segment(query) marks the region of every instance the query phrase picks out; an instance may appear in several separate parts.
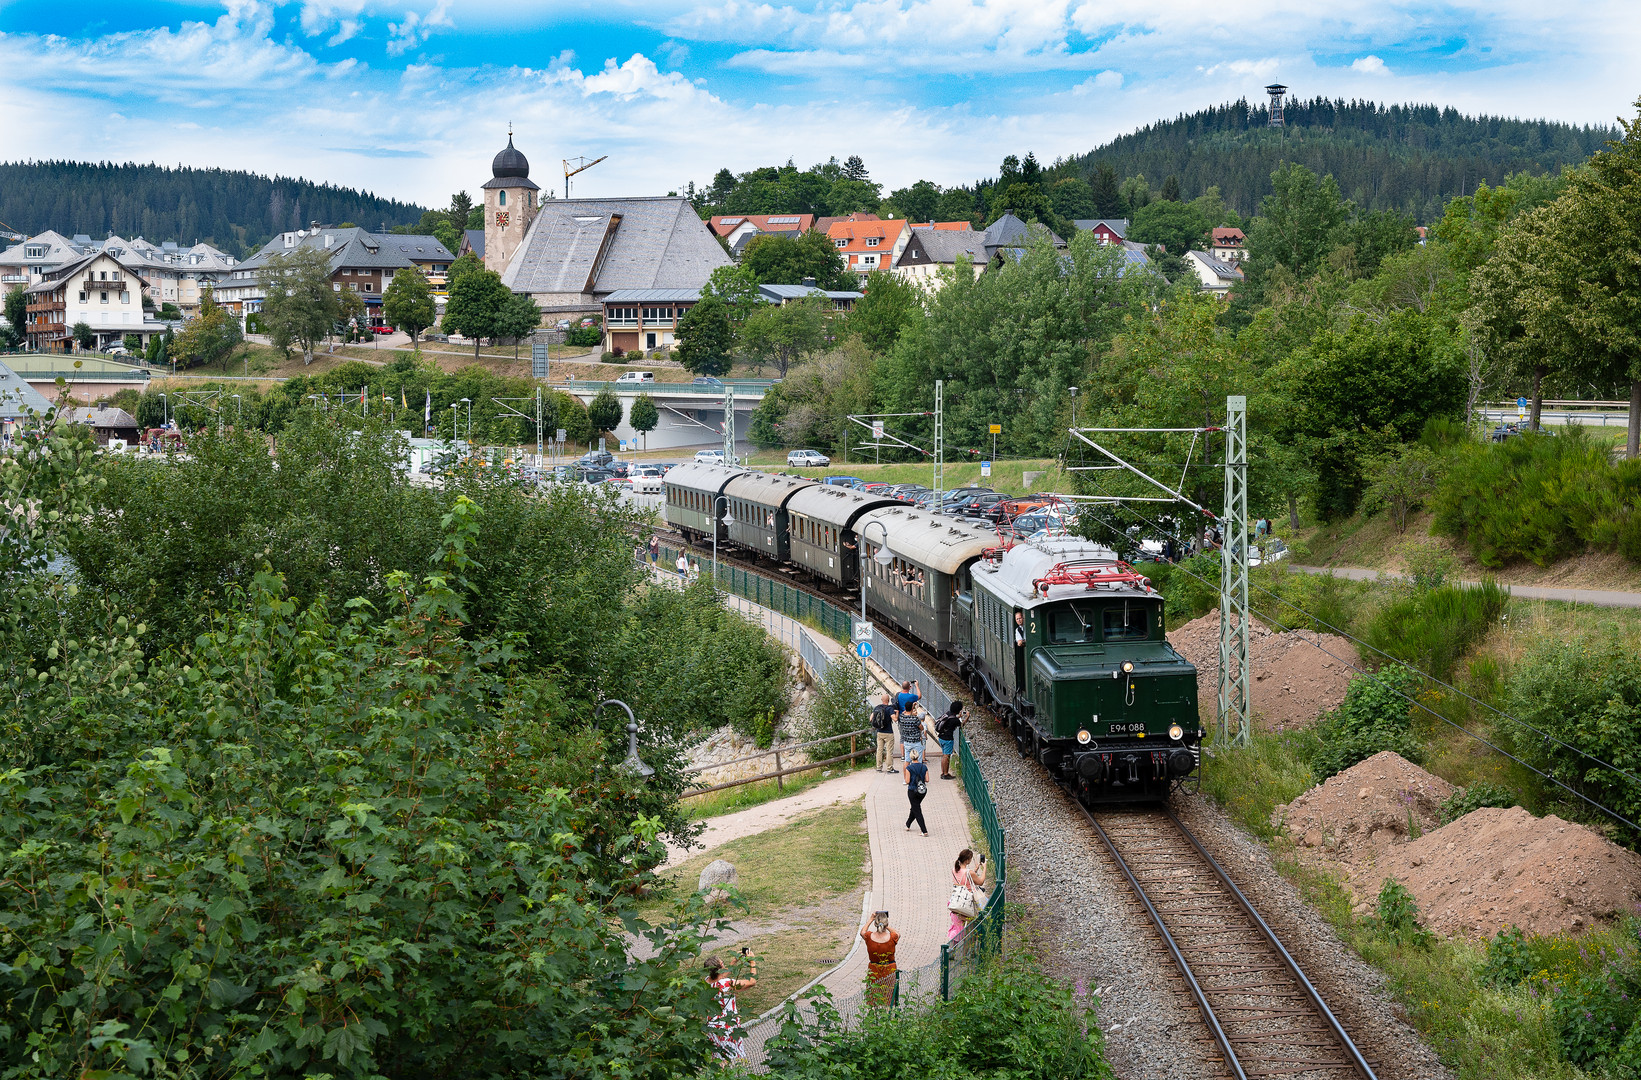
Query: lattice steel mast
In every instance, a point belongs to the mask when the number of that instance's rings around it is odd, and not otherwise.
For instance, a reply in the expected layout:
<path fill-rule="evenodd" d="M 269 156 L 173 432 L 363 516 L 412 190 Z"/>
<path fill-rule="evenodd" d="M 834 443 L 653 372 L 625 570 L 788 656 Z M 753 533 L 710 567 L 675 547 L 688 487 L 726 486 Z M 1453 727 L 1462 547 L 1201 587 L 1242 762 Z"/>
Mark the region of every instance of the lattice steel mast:
<path fill-rule="evenodd" d="M 1247 745 L 1251 735 L 1252 717 L 1249 665 L 1249 558 L 1245 395 L 1228 396 L 1225 435 L 1224 511 L 1222 521 L 1220 624 L 1220 672 L 1218 706 L 1221 741 L 1231 745 Z"/>

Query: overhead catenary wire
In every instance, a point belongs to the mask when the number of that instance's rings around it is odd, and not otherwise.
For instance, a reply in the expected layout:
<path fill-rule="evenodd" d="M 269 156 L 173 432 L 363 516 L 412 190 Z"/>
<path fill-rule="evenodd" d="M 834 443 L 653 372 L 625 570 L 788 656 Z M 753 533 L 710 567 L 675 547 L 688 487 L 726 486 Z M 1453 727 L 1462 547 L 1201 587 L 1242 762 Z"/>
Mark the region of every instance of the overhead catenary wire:
<path fill-rule="evenodd" d="M 1589 797 L 1564 783 L 1552 774 L 1543 771 L 1499 746 L 1490 740 L 1432 709 L 1416 698 L 1389 684 L 1374 673 L 1330 651 L 1316 641 L 1306 639 L 1307 643 L 1338 661 L 1348 668 L 1369 679 L 1445 723 L 1513 761 L 1597 810 L 1637 832 L 1641 832 L 1641 826 L 1609 807 Z M 1217 588 L 1216 584 L 1205 579 L 1179 564 L 1175 564 L 1175 569 L 1185 573 L 1199 582 L 1212 588 Z M 1559 740 L 1554 740 L 1567 748 L 1593 761 L 1598 759 Z M 1534 731 L 1539 730 L 1501 711 L 1494 709 L 1501 715 Z M 1404 662 L 1397 661 L 1409 670 L 1427 678 L 1431 677 Z M 1297 606 L 1286 602 L 1321 625 L 1328 625 L 1310 615 Z M 1630 779 L 1627 773 L 1612 766 L 1607 767 Z M 1122 535 L 1114 526 L 1102 522 L 1107 528 Z M 1351 635 L 1339 634 L 1353 642 L 1358 640 Z M 1267 613 L 1257 612 L 1263 617 Z"/>

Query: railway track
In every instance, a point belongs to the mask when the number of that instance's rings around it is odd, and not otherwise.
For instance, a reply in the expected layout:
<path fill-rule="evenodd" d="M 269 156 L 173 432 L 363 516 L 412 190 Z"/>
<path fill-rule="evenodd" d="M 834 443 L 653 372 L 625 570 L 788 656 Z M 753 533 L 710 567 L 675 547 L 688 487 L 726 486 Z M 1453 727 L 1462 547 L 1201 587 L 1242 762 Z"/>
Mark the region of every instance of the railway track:
<path fill-rule="evenodd" d="M 1377 1080 L 1376 1073 L 1282 943 L 1227 874 L 1183 823 L 1167 807 L 1090 811 L 1072 796 L 1070 800 L 1100 838 L 1172 957 L 1188 996 L 1194 1000 L 1228 1074 L 1238 1080 Z M 949 692 L 968 694 L 952 667 L 914 641 L 879 624 L 878 630 L 948 683 Z M 786 576 L 791 586 L 852 610 L 859 598 Z M 767 566 L 719 550 L 720 562 L 767 575 Z M 711 551 L 671 530 L 657 529 L 666 539 L 703 554 Z"/>
<path fill-rule="evenodd" d="M 1162 937 L 1223 1056 L 1228 1072 L 1239 1080 L 1276 1077 L 1285 1080 L 1376 1080 L 1375 1072 L 1281 942 L 1225 872 L 1173 812 L 1165 808 L 1118 812 L 1089 810 L 1076 804 L 1103 842 Z"/>

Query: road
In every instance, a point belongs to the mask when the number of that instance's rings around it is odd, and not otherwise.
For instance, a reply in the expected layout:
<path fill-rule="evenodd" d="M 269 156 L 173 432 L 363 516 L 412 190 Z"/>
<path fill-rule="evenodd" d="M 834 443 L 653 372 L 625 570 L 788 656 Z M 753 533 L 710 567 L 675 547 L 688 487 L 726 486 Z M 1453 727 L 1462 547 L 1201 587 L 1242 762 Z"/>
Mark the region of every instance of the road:
<path fill-rule="evenodd" d="M 1641 593 L 1611 590 L 1595 590 L 1519 585 L 1503 585 L 1514 597 L 1580 603 L 1600 607 L 1629 608 L 1641 608 Z M 1293 569 L 1307 573 L 1337 576 L 1350 580 L 1375 580 L 1382 575 L 1395 580 L 1406 580 L 1406 576 L 1392 572 L 1361 568 L 1337 567 L 1313 567 L 1294 564 Z M 1480 583 L 1473 581 L 1461 581 L 1457 584 L 1474 587 Z"/>

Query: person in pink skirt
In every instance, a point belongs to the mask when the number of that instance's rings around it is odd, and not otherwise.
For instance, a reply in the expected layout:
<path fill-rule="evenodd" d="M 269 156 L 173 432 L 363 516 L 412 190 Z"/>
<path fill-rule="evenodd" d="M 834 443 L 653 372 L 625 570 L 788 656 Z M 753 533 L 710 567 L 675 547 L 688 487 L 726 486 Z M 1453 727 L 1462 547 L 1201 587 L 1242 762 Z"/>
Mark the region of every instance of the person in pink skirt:
<path fill-rule="evenodd" d="M 980 862 L 975 862 L 975 853 L 970 849 L 965 848 L 957 856 L 952 873 L 954 890 L 957 886 L 967 887 L 974 895 L 978 906 L 983 904 L 982 889 L 985 882 L 984 867 L 984 856 L 980 856 Z M 956 912 L 950 912 L 951 918 L 948 933 L 948 941 L 955 941 L 962 933 L 969 920 Z"/>

